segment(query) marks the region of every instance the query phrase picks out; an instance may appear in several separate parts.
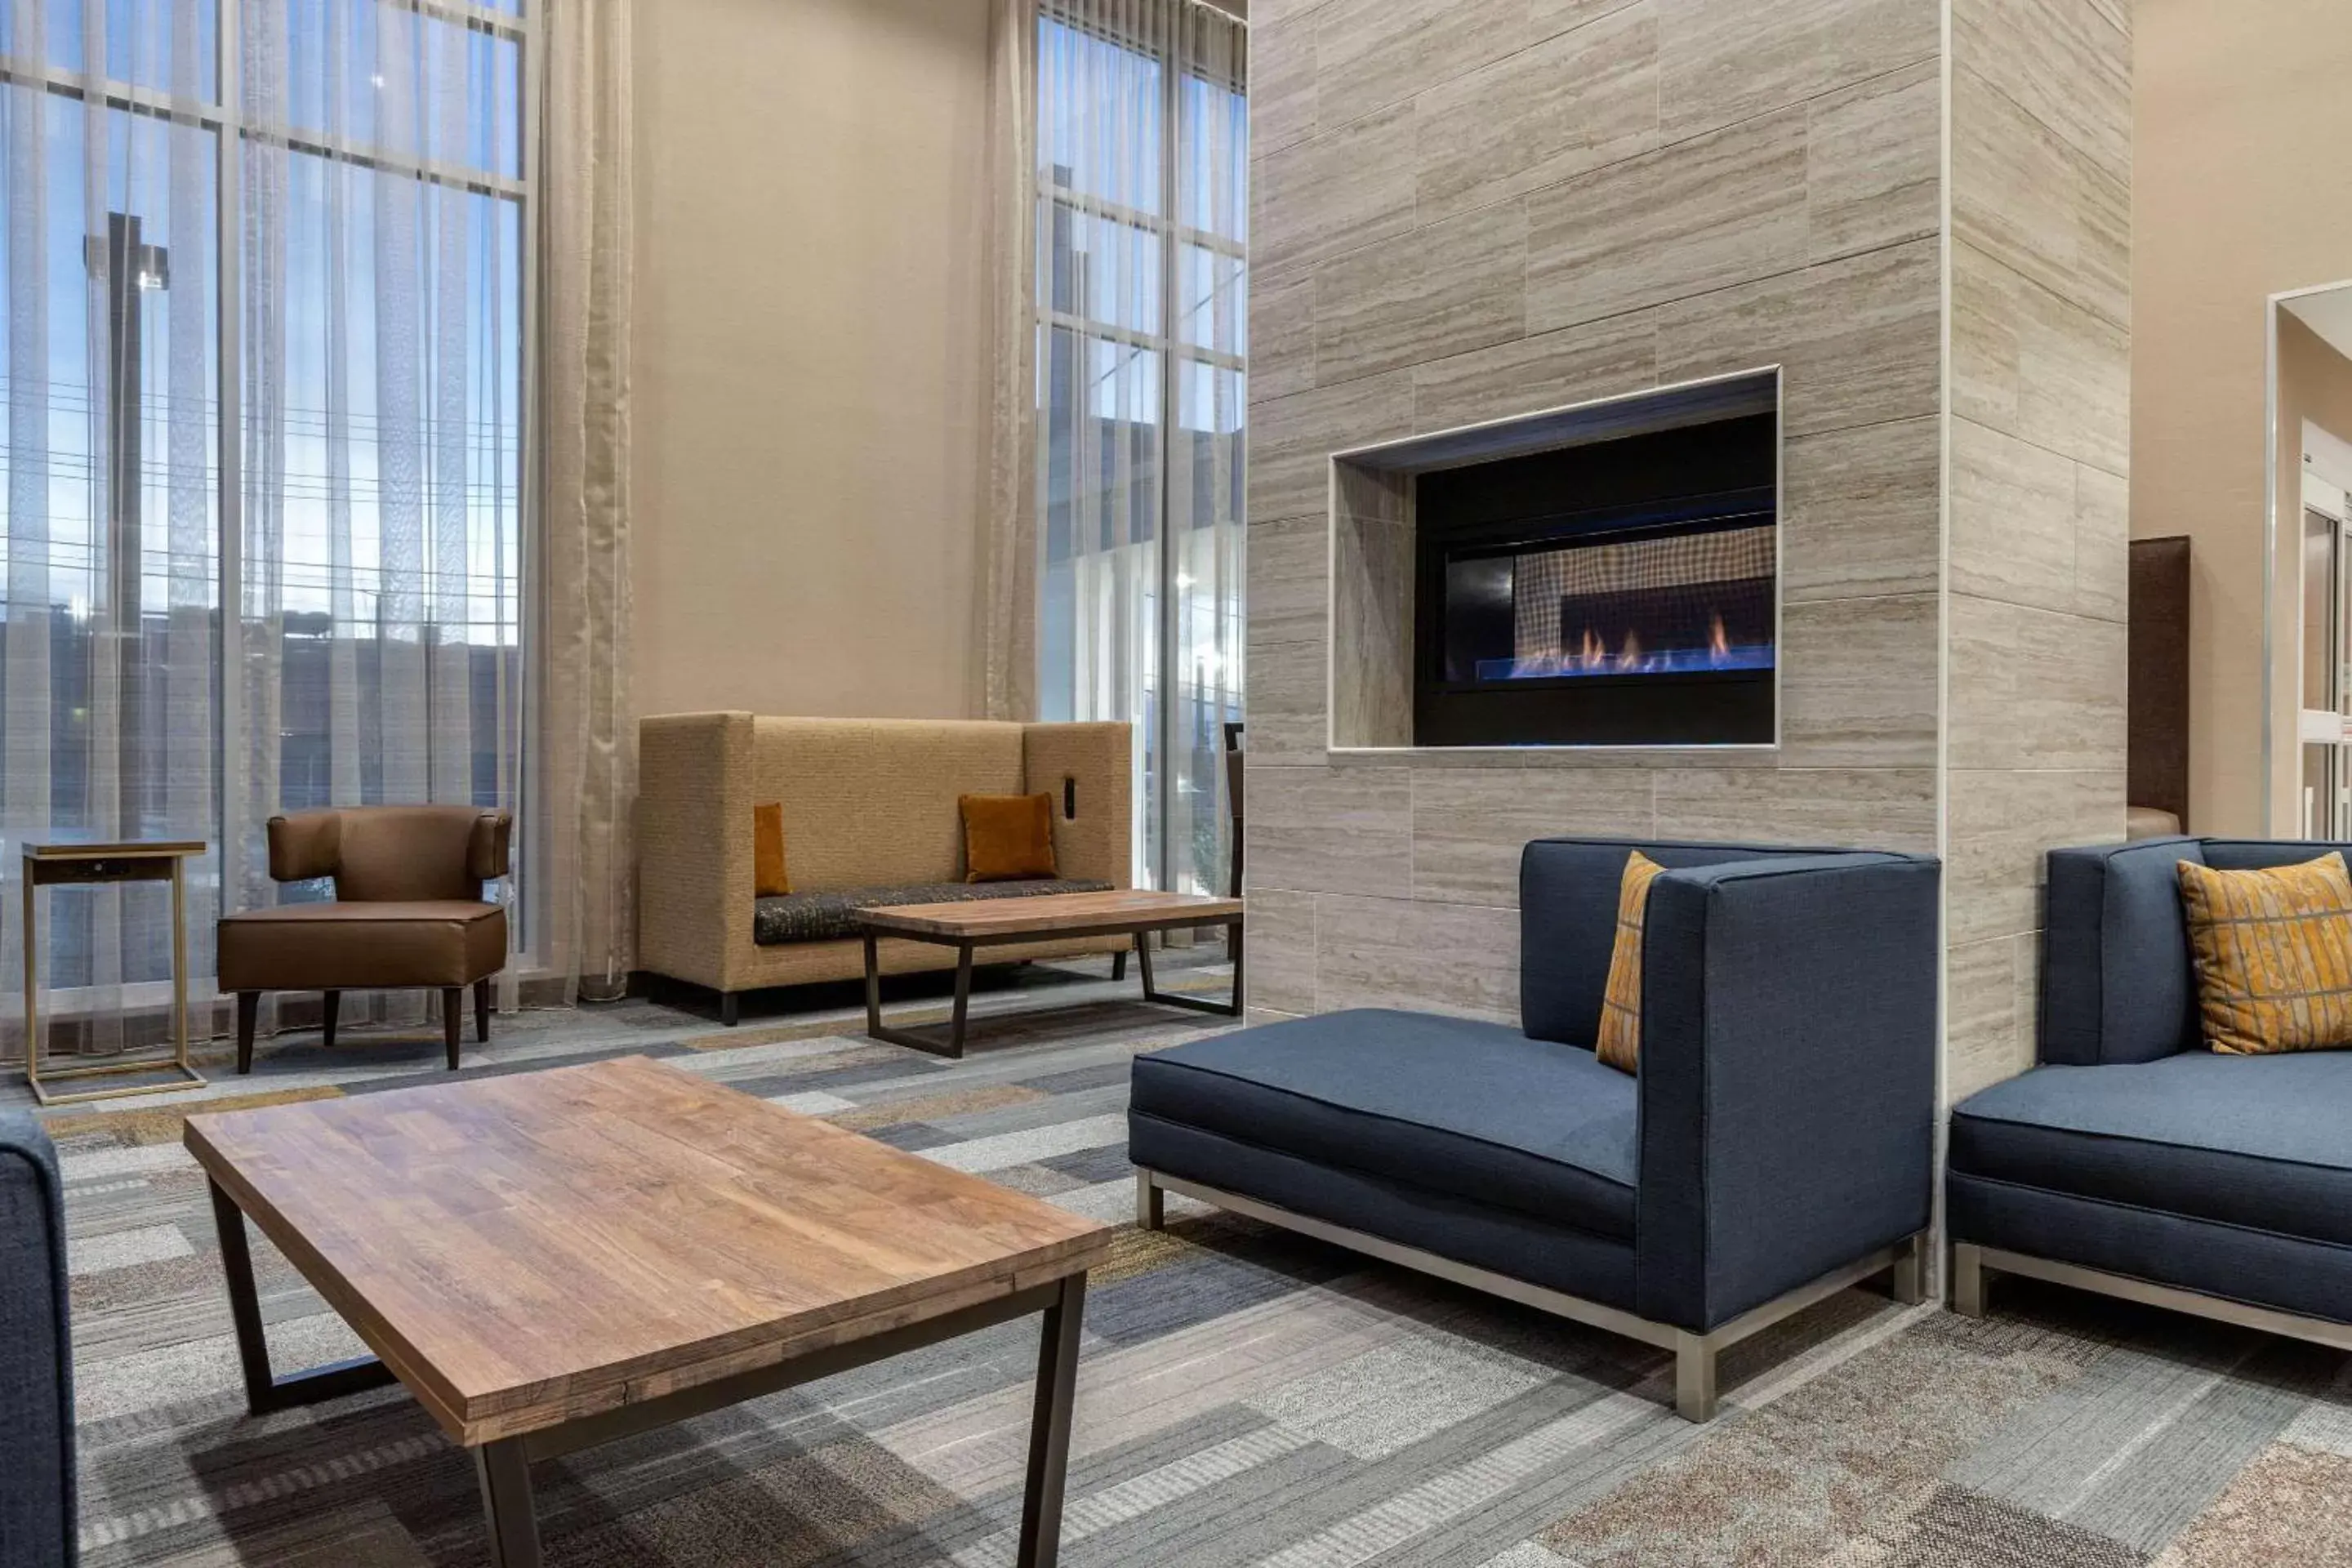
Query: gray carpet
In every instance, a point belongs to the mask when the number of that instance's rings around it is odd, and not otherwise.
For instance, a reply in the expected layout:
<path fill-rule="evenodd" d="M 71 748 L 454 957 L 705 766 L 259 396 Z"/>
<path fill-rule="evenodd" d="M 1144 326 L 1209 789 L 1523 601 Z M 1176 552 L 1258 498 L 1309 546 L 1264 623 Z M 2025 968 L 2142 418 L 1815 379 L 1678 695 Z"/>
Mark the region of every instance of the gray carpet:
<path fill-rule="evenodd" d="M 2011 1568 L 2047 1564 L 2352 1564 L 2352 1383 L 2338 1354 L 2010 1281 L 1982 1323 L 1853 1290 L 1745 1345 L 1726 1362 L 1726 1414 L 1702 1430 L 1665 1409 L 1670 1369 L 1660 1353 L 1171 1199 L 1168 1233 L 1126 1232 L 1090 1294 L 1063 1561 L 1068 1563 L 1509 1568 L 1695 1563 Z M 87 1563 L 410 1567 L 484 1563 L 472 1467 L 397 1390 L 260 1421 L 244 1415 L 202 1183 L 177 1143 L 184 1110 L 268 1097 L 371 1092 L 439 1077 L 437 1034 L 348 1031 L 331 1056 L 304 1037 L 272 1043 L 254 1076 L 193 1093 L 53 1114 L 68 1182 Z M 1035 1329 L 1013 1325 L 538 1468 L 551 1565 L 815 1565 L 1011 1563 Z M 510 1071 L 639 1050 L 1083 1212 L 1126 1223 L 1132 1207 L 1122 1124 L 1128 1058 L 1225 1025 L 1137 1003 L 1132 985 L 1039 966 L 982 991 L 972 1054 L 958 1064 L 864 1040 L 845 1006 L 736 1028 L 645 1002 L 507 1019 L 467 1072 Z M 341 1321 L 265 1248 L 264 1306 L 281 1367 L 357 1352 Z M 1215 988 L 1223 974 L 1200 969 L 1180 982 Z"/>

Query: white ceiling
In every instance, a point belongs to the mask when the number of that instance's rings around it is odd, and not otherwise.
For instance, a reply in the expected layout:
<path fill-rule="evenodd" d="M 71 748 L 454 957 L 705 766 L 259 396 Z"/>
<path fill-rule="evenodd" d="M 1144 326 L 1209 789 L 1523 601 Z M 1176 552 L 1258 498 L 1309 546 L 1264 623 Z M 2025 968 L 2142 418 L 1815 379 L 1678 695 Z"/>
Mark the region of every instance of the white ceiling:
<path fill-rule="evenodd" d="M 2295 298 L 2282 302 L 2283 308 L 2304 322 L 2338 352 L 2352 359 L 2352 284 L 2322 292 Z"/>

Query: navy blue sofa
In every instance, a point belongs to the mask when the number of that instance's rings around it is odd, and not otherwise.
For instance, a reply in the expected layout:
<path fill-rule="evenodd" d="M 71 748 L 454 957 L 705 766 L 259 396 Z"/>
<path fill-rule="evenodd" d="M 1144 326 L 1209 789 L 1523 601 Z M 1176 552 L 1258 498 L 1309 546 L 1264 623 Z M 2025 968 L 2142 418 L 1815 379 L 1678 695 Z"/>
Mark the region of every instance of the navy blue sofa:
<path fill-rule="evenodd" d="M 62 1201 L 58 1166 L 51 1142 L 30 1114 L 0 1111 L 0 1563 L 9 1568 L 70 1568 L 77 1559 L 74 1437 Z"/>
<path fill-rule="evenodd" d="M 1714 1414 L 1716 1352 L 1769 1322 L 1871 1273 L 1894 1268 L 1897 1294 L 1915 1300 L 1930 1203 L 1936 1096 L 1938 864 L 1930 858 L 1866 851 L 1561 838 L 1529 843 L 1521 862 L 1521 1028 L 1417 1012 L 1359 1009 L 1261 1026 L 1150 1054 L 1134 1061 L 1129 1123 L 1140 1224 L 1158 1226 L 1171 1190 L 1675 1350 L 1677 1408 L 1696 1421 Z M 1653 884 L 1645 929 L 1642 1061 L 1637 1078 L 1601 1065 L 1593 1056 L 1623 868 L 1635 847 L 1670 868 Z"/>
<path fill-rule="evenodd" d="M 2201 1041 L 2192 962 L 2175 867 L 2184 858 L 2225 870 L 2289 864 L 2349 847 L 2332 843 L 2172 837 L 2050 853 L 2038 1067 L 1967 1099 L 1953 1110 L 1947 1198 L 1955 1308 L 1980 1314 L 1988 1272 L 2031 1275 L 2352 1349 L 2352 1051 L 2238 1058 L 2210 1052 Z"/>

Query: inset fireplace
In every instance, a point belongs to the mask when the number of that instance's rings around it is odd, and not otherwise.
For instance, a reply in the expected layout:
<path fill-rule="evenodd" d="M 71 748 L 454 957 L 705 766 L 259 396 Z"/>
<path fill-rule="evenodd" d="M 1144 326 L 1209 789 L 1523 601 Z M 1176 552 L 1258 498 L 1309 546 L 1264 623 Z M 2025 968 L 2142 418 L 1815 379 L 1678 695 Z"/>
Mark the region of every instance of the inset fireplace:
<path fill-rule="evenodd" d="M 1339 457 L 1334 523 L 1334 746 L 1396 747 L 1760 745 L 1776 740 L 1779 646 L 1778 374 L 1759 373 Z"/>

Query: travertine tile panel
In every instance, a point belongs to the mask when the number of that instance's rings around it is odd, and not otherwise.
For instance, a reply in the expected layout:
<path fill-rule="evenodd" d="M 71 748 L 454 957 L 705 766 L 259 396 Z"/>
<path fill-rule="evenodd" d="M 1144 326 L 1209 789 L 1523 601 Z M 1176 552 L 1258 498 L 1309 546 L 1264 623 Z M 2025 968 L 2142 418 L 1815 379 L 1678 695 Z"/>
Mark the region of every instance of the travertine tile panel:
<path fill-rule="evenodd" d="M 1256 47 L 1256 33 L 1260 29 L 1273 30 L 1308 16 L 1334 0 L 1256 0 L 1248 9 L 1253 31 L 1253 47 Z"/>
<path fill-rule="evenodd" d="M 1331 537 L 1331 660 L 1332 744 L 1340 747 L 1406 746 L 1412 742 L 1414 592 L 1413 537 L 1406 524 L 1344 516 L 1336 521 Z"/>
<path fill-rule="evenodd" d="M 1248 631 L 1253 644 L 1320 644 L 1323 638 L 1328 587 L 1328 522 L 1325 517 L 1311 516 L 1250 525 L 1246 538 L 1247 573 L 1246 609 Z"/>
<path fill-rule="evenodd" d="M 2036 769 L 2105 771 L 2120 765 L 2126 754 L 2126 632 L 2121 623 L 1956 594 L 1949 595 L 1948 765 L 1955 769 Z"/>
<path fill-rule="evenodd" d="M 1246 778 L 1248 841 L 1245 872 L 1252 889 L 1396 894 L 1410 885 L 1411 870 L 1410 773 L 1402 767 L 1293 768 L 1259 765 L 1253 750 Z"/>
<path fill-rule="evenodd" d="M 2037 983 L 2034 967 L 2039 938 L 2029 933 L 1947 948 L 1946 964 L 1946 1094 L 1948 1105 L 2019 1074 L 2034 1065 Z"/>
<path fill-rule="evenodd" d="M 1248 305 L 1249 367 L 1249 397 L 1253 406 L 1315 386 L 1314 282 L 1310 274 L 1289 282 L 1267 286 L 1252 285 Z"/>
<path fill-rule="evenodd" d="M 1387 107 L 1423 89 L 1464 75 L 1525 46 L 1529 33 L 1528 0 L 1334 0 L 1315 16 L 1319 58 L 1318 94 L 1325 124 Z"/>
<path fill-rule="evenodd" d="M 1940 226 L 1942 93 L 1939 65 L 1931 59 L 1811 102 L 1808 121 L 1809 258 L 1819 261 L 1935 235 Z"/>
<path fill-rule="evenodd" d="M 1952 273 L 1952 395 L 1954 414 L 2034 442 L 2112 473 L 2128 474 L 2130 458 L 2129 341 L 2126 329 L 2064 300 L 1972 247 L 1954 245 Z"/>
<path fill-rule="evenodd" d="M 1938 243 L 1931 238 L 1833 261 L 1662 307 L 1658 321 L 1659 381 L 1664 384 L 1776 363 L 1783 366 L 1783 430 L 1791 437 L 1940 412 L 1942 284 Z"/>
<path fill-rule="evenodd" d="M 1417 365 L 1413 371 L 1413 421 L 1416 430 L 1429 432 L 1509 418 L 1643 390 L 1656 384 L 1656 331 L 1654 313 L 1635 312 Z"/>
<path fill-rule="evenodd" d="M 1637 4 L 1642 0 L 1531 0 L 1529 10 L 1533 38 L 1548 37 L 1570 27 L 1580 26 Z"/>
<path fill-rule="evenodd" d="M 1513 197 L 1652 149 L 1657 144 L 1657 30 L 1650 0 L 1642 0 L 1595 23 L 1564 33 L 1423 92 L 1418 100 L 1420 217 L 1427 223 L 1470 208 Z"/>
<path fill-rule="evenodd" d="M 1810 843 L 1932 853 L 1936 848 L 1936 775 L 1931 768 L 1878 769 L 1727 769 L 1703 766 L 1669 768 L 1655 774 L 1656 832 L 1661 838 Z"/>
<path fill-rule="evenodd" d="M 2031 115 L 2095 160 L 2110 176 L 2128 182 L 2132 147 L 2131 42 L 2128 33 L 2098 0 L 1953 0 L 1952 49 L 1955 65 L 1978 74 Z"/>
<path fill-rule="evenodd" d="M 1966 419 L 1950 420 L 1950 579 L 1954 591 L 2056 610 L 2075 609 L 2076 467 L 2074 460 Z"/>
<path fill-rule="evenodd" d="M 1322 765 L 1328 761 L 1327 738 L 1328 733 L 1327 647 L 1322 637 L 1321 595 L 1318 587 L 1313 642 L 1265 642 L 1254 608 L 1245 631 L 1246 681 L 1245 746 L 1254 765 L 1282 766 Z"/>
<path fill-rule="evenodd" d="M 1325 896 L 1318 900 L 1318 1004 L 1324 1012 L 1354 1006 L 1421 1009 L 1516 1024 L 1518 1017 L 1518 916 L 1516 910 L 1390 899 Z"/>
<path fill-rule="evenodd" d="M 1780 658 L 1781 761 L 1789 768 L 1932 768 L 1937 764 L 1938 735 L 1938 600 L 1933 594 L 1860 599 L 1840 599 L 1783 605 Z"/>
<path fill-rule="evenodd" d="M 1529 197 L 1528 312 L 1529 331 L 1548 331 L 1741 283 L 1802 265 L 1807 247 L 1805 113 L 1801 107 L 1643 154 L 1537 193 Z"/>
<path fill-rule="evenodd" d="M 1405 521 L 1408 516 L 1412 488 L 1412 476 L 1391 469 L 1374 467 L 1352 459 L 1333 464 L 1333 504 L 1340 514 L 1366 521 Z"/>
<path fill-rule="evenodd" d="M 2052 847 L 2119 841 L 2123 837 L 2126 779 L 2119 755 L 2113 769 L 2096 772 L 2001 771 L 1955 770 L 1947 776 L 1948 826 L 1946 868 L 1948 940 L 1958 943 L 2029 933 L 2042 927 L 2045 853 Z"/>
<path fill-rule="evenodd" d="M 1954 237 L 2010 267 L 2019 274 L 2112 323 L 2129 324 L 2130 197 L 2127 178 L 2112 174 L 2030 115 L 1973 71 L 1956 69 L 1952 89 L 1952 219 Z"/>
<path fill-rule="evenodd" d="M 1939 49 L 1941 22 L 1936 0 L 1658 0 L 1661 37 L 1661 112 L 1665 136 L 1677 140 L 1817 97 L 1929 58 Z"/>
<path fill-rule="evenodd" d="M 1269 26 L 1262 24 L 1251 29 L 1249 57 L 1249 124 L 1251 155 L 1260 158 L 1314 135 L 1318 128 L 1317 28 L 1312 26 Z"/>
<path fill-rule="evenodd" d="M 1311 1015 L 1315 1009 L 1315 895 L 1276 890 L 1260 891 L 1245 887 L 1245 1004 L 1296 1015 Z"/>
<path fill-rule="evenodd" d="M 1412 105 L 1408 101 L 1348 123 L 1335 123 L 1313 138 L 1254 158 L 1252 168 L 1252 261 L 1254 284 L 1289 280 L 1286 274 L 1358 247 L 1408 234 L 1415 222 L 1415 134 Z"/>
<path fill-rule="evenodd" d="M 2129 583 L 2129 480 L 2084 464 L 2075 465 L 2075 606 L 2081 613 L 2112 620 L 2127 619 Z"/>
<path fill-rule="evenodd" d="M 1524 333 L 1528 229 L 1524 205 L 1510 201 L 1425 226 L 1396 240 L 1367 246 L 1315 269 L 1316 376 L 1319 384 L 1328 384 L 1518 338 Z"/>
<path fill-rule="evenodd" d="M 1412 433 L 1412 383 L 1410 374 L 1402 371 L 1299 393 L 1256 405 L 1251 412 L 1248 487 L 1249 516 L 1268 521 L 1327 511 L 1329 502 L 1329 457 L 1334 451 L 1402 438 Z"/>
<path fill-rule="evenodd" d="M 1528 840 L 1556 835 L 1651 836 L 1654 821 L 1652 773 L 1625 770 L 1551 771 L 1524 768 L 1419 768 L 1412 774 L 1413 897 L 1426 900 L 1516 906 L 1520 853 Z"/>
<path fill-rule="evenodd" d="M 1938 491 L 1942 458 L 1937 420 L 1925 417 L 1856 426 L 1787 440 L 1783 447 L 1783 597 L 1786 602 L 1933 592 L 1937 589 L 1941 524 Z"/>

